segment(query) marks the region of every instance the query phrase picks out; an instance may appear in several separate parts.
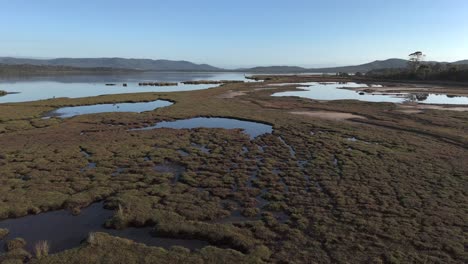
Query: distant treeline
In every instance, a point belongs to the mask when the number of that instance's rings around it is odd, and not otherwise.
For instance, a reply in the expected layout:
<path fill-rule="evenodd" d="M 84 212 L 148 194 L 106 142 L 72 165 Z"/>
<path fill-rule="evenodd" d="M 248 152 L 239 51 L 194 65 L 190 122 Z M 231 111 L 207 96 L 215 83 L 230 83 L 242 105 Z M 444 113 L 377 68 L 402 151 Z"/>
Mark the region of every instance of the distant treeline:
<path fill-rule="evenodd" d="M 24 64 L 14 65 L 0 64 L 0 75 L 3 76 L 34 75 L 55 75 L 78 74 L 109 74 L 131 72 L 138 72 L 138 70 L 126 69 L 108 68 L 104 67 L 90 68 L 83 68 L 64 66 L 35 65 Z"/>
<path fill-rule="evenodd" d="M 437 63 L 426 63 L 415 66 L 413 65 L 409 65 L 408 68 L 388 69 L 382 69 L 372 70 L 366 73 L 365 76 L 380 79 L 403 80 L 422 80 L 441 81 L 445 81 L 468 82 L 468 65 L 460 65 Z"/>

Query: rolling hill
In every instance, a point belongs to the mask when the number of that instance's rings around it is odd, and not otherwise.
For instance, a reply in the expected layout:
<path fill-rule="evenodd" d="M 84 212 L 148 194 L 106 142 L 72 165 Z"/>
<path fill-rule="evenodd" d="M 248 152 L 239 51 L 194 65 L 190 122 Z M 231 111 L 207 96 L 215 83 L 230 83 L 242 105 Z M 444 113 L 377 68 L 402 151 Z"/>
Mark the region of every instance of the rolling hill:
<path fill-rule="evenodd" d="M 130 69 L 154 71 L 222 71 L 222 69 L 205 64 L 196 64 L 191 62 L 185 61 L 158 60 L 144 59 L 109 58 L 68 58 L 46 59 L 31 59 L 7 57 L 0 57 L 0 64 L 5 64 L 12 65 L 23 64 L 46 66 L 65 66 L 81 68 L 111 68 Z"/>
<path fill-rule="evenodd" d="M 268 66 L 248 68 L 243 68 L 231 70 L 216 67 L 206 64 L 198 64 L 187 61 L 157 60 L 147 59 L 107 58 L 68 58 L 46 59 L 34 59 L 6 57 L 0 57 L 0 64 L 9 65 L 23 65 L 46 66 L 62 66 L 78 68 L 97 68 L 124 69 L 148 71 L 183 71 L 194 72 L 198 71 L 203 72 L 239 72 L 262 73 L 328 73 L 345 72 L 349 73 L 362 72 L 366 72 L 378 69 L 388 69 L 403 68 L 407 67 L 407 60 L 394 58 L 385 60 L 379 60 L 368 63 L 358 65 L 322 68 L 308 68 L 293 66 Z M 459 65 L 468 64 L 468 60 L 463 60 L 452 63 Z"/>
<path fill-rule="evenodd" d="M 468 65 L 468 60 L 462 60 L 458 61 L 453 63 L 453 64 L 460 65 Z"/>

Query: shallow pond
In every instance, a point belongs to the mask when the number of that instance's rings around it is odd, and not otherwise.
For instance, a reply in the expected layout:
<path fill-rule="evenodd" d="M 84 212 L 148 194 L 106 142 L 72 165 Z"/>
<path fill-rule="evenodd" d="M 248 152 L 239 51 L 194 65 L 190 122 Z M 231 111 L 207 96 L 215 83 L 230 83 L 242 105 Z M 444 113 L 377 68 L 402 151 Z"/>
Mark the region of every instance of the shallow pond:
<path fill-rule="evenodd" d="M 4 252 L 4 244 L 6 240 L 12 239 L 18 237 L 24 238 L 27 243 L 26 249 L 33 253 L 33 247 L 38 241 L 45 240 L 49 242 L 50 248 L 50 254 L 79 246 L 82 241 L 87 238 L 90 232 L 104 232 L 116 236 L 128 239 L 151 246 L 156 246 L 166 248 L 173 246 L 183 246 L 192 250 L 201 248 L 208 245 L 206 241 L 163 238 L 150 236 L 151 228 L 129 228 L 122 230 L 107 229 L 102 226 L 106 220 L 112 217 L 114 212 L 103 208 L 103 203 L 95 203 L 87 208 L 83 209 L 80 215 L 76 216 L 71 215 L 68 211 L 62 210 L 27 216 L 15 219 L 11 219 L 0 221 L 0 228 L 5 228 L 9 229 L 10 233 L 5 239 L 0 241 L 0 252 Z"/>
<path fill-rule="evenodd" d="M 173 103 L 163 100 L 158 100 L 150 102 L 130 103 L 105 104 L 101 104 L 82 106 L 68 107 L 60 108 L 56 110 L 50 112 L 45 115 L 47 117 L 56 116 L 62 118 L 68 118 L 80 115 L 89 114 L 101 113 L 114 112 L 134 112 L 139 113 L 147 111 L 151 111 L 155 109 L 172 105 Z"/>
<path fill-rule="evenodd" d="M 271 133 L 273 129 L 272 126 L 256 122 L 251 121 L 247 121 L 229 118 L 218 118 L 198 117 L 194 118 L 172 121 L 166 121 L 160 122 L 153 126 L 137 129 L 133 130 L 149 130 L 159 128 L 189 129 L 198 128 L 213 128 L 236 129 L 243 129 L 245 133 L 249 135 L 251 139 L 264 134 Z"/>
<path fill-rule="evenodd" d="M 253 80 L 246 79 L 244 73 L 195 73 L 173 72 L 144 72 L 142 73 L 137 73 L 109 75 L 88 75 L 66 76 L 17 77 L 10 78 L 0 77 L 0 89 L 9 92 L 19 92 L 15 94 L 9 94 L 0 97 L 0 103 L 32 101 L 46 99 L 62 97 L 76 98 L 109 94 L 115 94 L 145 92 L 162 92 L 183 91 L 200 90 L 220 86 L 215 84 L 186 85 L 179 83 L 184 81 L 207 80 L 219 81 L 220 80 L 242 80 L 246 82 Z M 138 86 L 139 82 L 178 82 L 178 86 Z M 112 86 L 108 86 L 105 84 L 116 84 Z M 123 86 L 124 82 L 128 86 Z"/>
<path fill-rule="evenodd" d="M 350 90 L 341 88 L 345 87 L 349 88 L 366 87 L 366 84 L 350 83 L 326 83 L 310 82 L 308 83 L 299 83 L 296 85 L 301 85 L 301 91 L 292 91 L 275 93 L 271 96 L 295 96 L 318 100 L 355 100 L 371 102 L 390 102 L 395 103 L 414 102 L 426 104 L 452 104 L 456 105 L 461 104 L 468 104 L 468 97 L 460 97 L 435 94 L 427 94 L 423 93 L 413 94 L 406 93 L 386 94 L 375 94 Z M 274 84 L 274 86 L 278 86 L 282 84 Z"/>

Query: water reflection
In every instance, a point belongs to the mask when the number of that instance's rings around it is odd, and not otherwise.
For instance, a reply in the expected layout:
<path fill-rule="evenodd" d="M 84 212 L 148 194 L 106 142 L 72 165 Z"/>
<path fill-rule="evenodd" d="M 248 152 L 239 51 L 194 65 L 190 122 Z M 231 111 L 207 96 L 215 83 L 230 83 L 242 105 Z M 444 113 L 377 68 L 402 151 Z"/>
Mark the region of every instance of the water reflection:
<path fill-rule="evenodd" d="M 172 72 L 144 72 L 140 73 L 111 75 L 86 75 L 64 76 L 47 76 L 0 78 L 0 89 L 9 92 L 19 92 L 16 94 L 10 94 L 0 97 L 0 103 L 33 101 L 53 98 L 64 97 L 74 98 L 112 94 L 147 92 L 162 92 L 185 91 L 198 90 L 211 88 L 219 86 L 218 84 L 211 84 L 189 85 L 181 84 L 182 81 L 205 80 L 235 80 L 252 81 L 245 78 L 244 73 L 194 73 Z M 180 83 L 176 86 L 138 86 L 139 82 L 175 82 Z M 115 84 L 115 86 L 106 86 L 110 83 Z"/>
<path fill-rule="evenodd" d="M 82 241 L 87 238 L 89 232 L 103 232 L 120 237 L 125 238 L 151 246 L 155 246 L 169 248 L 176 245 L 186 247 L 190 249 L 198 249 L 208 245 L 208 243 L 201 240 L 160 238 L 151 236 L 151 228 L 131 228 L 120 230 L 107 229 L 103 227 L 104 222 L 113 216 L 114 212 L 103 208 L 103 203 L 96 203 L 87 208 L 83 209 L 78 216 L 73 216 L 70 212 L 63 210 L 44 213 L 36 215 L 31 215 L 15 219 L 9 219 L 0 222 L 0 228 L 7 228 L 10 232 L 6 238 L 0 241 L 0 252 L 4 251 L 4 241 L 18 237 L 24 238 L 27 242 L 26 249 L 32 253 L 34 245 L 39 241 L 44 240 L 49 241 L 50 247 L 50 254 L 79 246 Z"/>
<path fill-rule="evenodd" d="M 49 113 L 44 116 L 48 117 L 55 116 L 62 118 L 68 118 L 73 117 L 79 115 L 100 113 L 113 112 L 134 112 L 139 113 L 147 111 L 151 111 L 155 109 L 172 105 L 172 103 L 168 101 L 162 100 L 158 100 L 150 102 L 130 103 L 105 104 L 101 104 L 82 106 L 68 107 L 60 108 Z"/>
<path fill-rule="evenodd" d="M 295 96 L 318 100 L 355 100 L 371 102 L 390 102 L 395 103 L 414 102 L 426 104 L 452 104 L 456 105 L 461 104 L 468 104 L 468 97 L 456 97 L 439 94 L 433 94 L 419 93 L 415 94 L 405 93 L 381 94 L 377 93 L 370 93 L 363 91 L 355 91 L 347 89 L 339 89 L 342 88 L 350 88 L 365 87 L 367 84 L 350 83 L 327 83 L 309 82 L 307 83 L 302 83 L 298 87 L 302 91 L 292 91 L 275 93 L 271 96 Z M 373 87 L 372 85 L 368 87 Z"/>
<path fill-rule="evenodd" d="M 457 96 L 441 94 L 407 94 L 406 97 L 406 101 L 411 102 L 415 102 L 425 104 L 444 104 L 463 105 L 468 104 L 468 97 L 461 96 Z"/>
<path fill-rule="evenodd" d="M 236 129 L 243 129 L 250 137 L 252 139 L 263 134 L 272 133 L 272 126 L 260 123 L 229 118 L 215 118 L 200 117 L 194 118 L 181 120 L 160 122 L 153 126 L 133 130 L 149 130 L 159 128 L 189 129 L 204 127 L 205 128 L 213 128 Z"/>

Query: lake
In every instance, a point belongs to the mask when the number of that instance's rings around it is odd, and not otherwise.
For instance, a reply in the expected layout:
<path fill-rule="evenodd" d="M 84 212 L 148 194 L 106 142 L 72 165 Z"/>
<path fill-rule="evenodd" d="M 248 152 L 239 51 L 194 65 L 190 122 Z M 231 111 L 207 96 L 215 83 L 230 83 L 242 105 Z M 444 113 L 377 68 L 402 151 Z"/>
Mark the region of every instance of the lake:
<path fill-rule="evenodd" d="M 77 98 L 110 94 L 135 93 L 142 92 L 164 92 L 185 91 L 200 90 L 220 86 L 215 84 L 186 85 L 179 83 L 184 81 L 205 80 L 242 80 L 247 82 L 254 81 L 245 78 L 245 73 L 195 73 L 173 72 L 144 72 L 140 73 L 136 73 L 109 75 L 85 75 L 63 76 L 42 76 L 18 78 L 0 78 L 0 89 L 13 94 L 8 94 L 4 96 L 0 96 L 0 103 L 25 102 L 61 97 Z M 138 86 L 139 82 L 178 82 L 178 86 Z M 108 86 L 105 84 L 116 84 L 113 86 Z M 128 86 L 122 86 L 125 82 Z"/>

